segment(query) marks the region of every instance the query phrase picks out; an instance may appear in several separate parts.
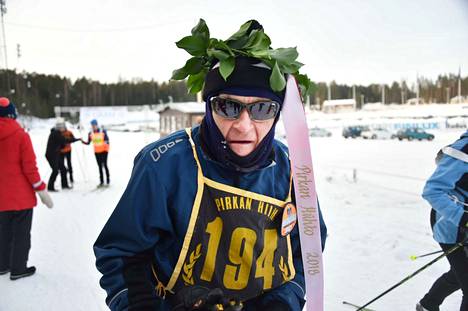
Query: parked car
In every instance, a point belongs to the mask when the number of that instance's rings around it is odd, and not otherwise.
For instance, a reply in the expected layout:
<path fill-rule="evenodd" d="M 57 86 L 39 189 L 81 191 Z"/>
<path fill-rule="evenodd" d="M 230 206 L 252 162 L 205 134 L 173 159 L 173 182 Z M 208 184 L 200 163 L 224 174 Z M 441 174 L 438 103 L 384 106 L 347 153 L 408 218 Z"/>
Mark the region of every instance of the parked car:
<path fill-rule="evenodd" d="M 403 129 L 398 131 L 394 136 L 400 140 L 407 139 L 410 141 L 414 139 L 420 140 L 426 139 L 429 141 L 433 140 L 435 136 L 432 134 L 428 133 L 421 129 L 415 128 L 410 128 L 406 129 Z"/>
<path fill-rule="evenodd" d="M 361 136 L 361 132 L 364 130 L 366 130 L 369 128 L 362 126 L 348 126 L 343 128 L 342 134 L 344 138 L 349 138 L 347 137 L 355 138 Z"/>
<path fill-rule="evenodd" d="M 309 129 L 309 136 L 314 137 L 329 137 L 333 134 L 331 132 L 325 129 L 320 128 L 316 127 Z"/>
<path fill-rule="evenodd" d="M 361 137 L 363 137 L 365 139 L 391 139 L 392 137 L 392 133 L 386 129 L 382 128 L 375 128 L 377 129 L 372 129 L 366 130 L 361 132 Z"/>

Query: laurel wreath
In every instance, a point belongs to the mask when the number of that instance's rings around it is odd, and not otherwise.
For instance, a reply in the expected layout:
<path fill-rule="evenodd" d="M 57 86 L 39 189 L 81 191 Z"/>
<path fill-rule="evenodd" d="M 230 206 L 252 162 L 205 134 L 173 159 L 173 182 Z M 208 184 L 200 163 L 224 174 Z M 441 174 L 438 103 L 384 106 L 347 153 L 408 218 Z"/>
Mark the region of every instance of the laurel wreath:
<path fill-rule="evenodd" d="M 196 93 L 203 89 L 205 77 L 208 72 L 215 61 L 219 61 L 220 64 L 219 69 L 221 75 L 226 81 L 235 68 L 235 58 L 239 56 L 245 56 L 258 59 L 267 65 L 272 71 L 269 81 L 273 91 L 280 92 L 285 88 L 286 84 L 285 74 L 291 74 L 295 77 L 303 95 L 309 94 L 314 86 L 310 79 L 304 74 L 300 74 L 299 69 L 304 65 L 297 61 L 298 53 L 295 47 L 275 49 L 271 48 L 271 39 L 265 34 L 263 29 L 256 29 L 249 31 L 252 23 L 259 23 L 253 20 L 244 23 L 237 32 L 224 41 L 216 38 L 210 38 L 210 33 L 208 27 L 203 19 L 200 19 L 198 23 L 191 31 L 191 35 L 183 38 L 176 43 L 177 47 L 185 50 L 192 56 L 183 67 L 173 71 L 172 76 L 172 80 L 183 80 L 188 77 L 187 84 L 190 93 Z"/>
<path fill-rule="evenodd" d="M 193 274 L 193 269 L 196 262 L 199 258 L 201 255 L 201 243 L 196 246 L 196 247 L 194 251 L 190 254 L 188 262 L 184 263 L 183 270 L 182 278 L 185 283 L 185 285 L 194 285 Z"/>

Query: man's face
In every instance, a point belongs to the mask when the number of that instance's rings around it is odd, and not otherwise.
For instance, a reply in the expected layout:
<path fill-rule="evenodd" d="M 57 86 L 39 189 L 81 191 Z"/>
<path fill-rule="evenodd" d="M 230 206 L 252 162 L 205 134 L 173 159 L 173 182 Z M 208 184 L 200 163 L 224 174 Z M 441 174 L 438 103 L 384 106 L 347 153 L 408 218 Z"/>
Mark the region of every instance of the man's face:
<path fill-rule="evenodd" d="M 243 109 L 238 119 L 232 120 L 223 118 L 215 113 L 211 113 L 215 122 L 228 144 L 231 150 L 239 156 L 243 157 L 248 155 L 253 152 L 270 130 L 274 122 L 274 119 L 259 121 L 251 120 L 246 109 Z M 224 94 L 220 94 L 219 97 L 230 98 L 236 100 L 245 104 L 249 104 L 260 101 L 267 101 L 267 98 L 241 96 Z"/>

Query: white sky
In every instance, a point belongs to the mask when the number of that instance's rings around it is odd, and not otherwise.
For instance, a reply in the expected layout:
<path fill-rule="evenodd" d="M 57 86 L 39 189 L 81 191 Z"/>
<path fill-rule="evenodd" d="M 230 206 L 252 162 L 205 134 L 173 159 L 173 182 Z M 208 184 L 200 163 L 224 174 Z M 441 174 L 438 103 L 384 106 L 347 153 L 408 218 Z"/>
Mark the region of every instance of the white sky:
<path fill-rule="evenodd" d="M 147 80 L 168 81 L 173 70 L 182 66 L 190 56 L 175 46 L 174 42 L 187 35 L 200 17 L 206 20 L 212 36 L 225 39 L 237 30 L 241 24 L 250 19 L 256 19 L 261 23 L 272 40 L 273 47 L 297 46 L 300 61 L 306 64 L 302 71 L 307 74 L 315 81 L 332 81 L 351 84 L 387 83 L 403 79 L 414 81 L 417 74 L 432 78 L 442 73 L 457 73 L 460 65 L 463 77 L 468 73 L 468 0 L 391 0 L 383 1 L 361 0 L 280 0 L 242 0 L 230 1 L 200 0 L 196 1 L 178 0 L 165 1 L 155 0 L 87 0 L 75 1 L 53 0 L 6 0 L 7 12 L 5 22 L 9 68 L 66 76 L 73 78 L 84 76 L 105 82 L 117 82 L 120 76 L 125 79 L 140 78 Z M 21 45 L 22 57 L 18 59 L 16 51 L 17 44 Z M 2 51 L 0 64 L 5 67 Z"/>

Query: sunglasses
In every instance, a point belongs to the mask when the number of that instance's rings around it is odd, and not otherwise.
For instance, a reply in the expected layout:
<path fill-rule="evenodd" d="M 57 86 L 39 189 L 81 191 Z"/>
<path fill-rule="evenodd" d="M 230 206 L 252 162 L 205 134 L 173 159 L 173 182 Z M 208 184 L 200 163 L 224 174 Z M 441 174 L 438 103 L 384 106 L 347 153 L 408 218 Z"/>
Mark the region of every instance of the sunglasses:
<path fill-rule="evenodd" d="M 275 118 L 278 113 L 280 109 L 280 104 L 274 101 L 261 101 L 249 104 L 245 104 L 230 98 L 224 98 L 217 96 L 209 99 L 212 110 L 218 115 L 224 118 L 233 120 L 238 119 L 243 109 L 247 110 L 251 120 L 260 121 L 268 120 Z"/>

